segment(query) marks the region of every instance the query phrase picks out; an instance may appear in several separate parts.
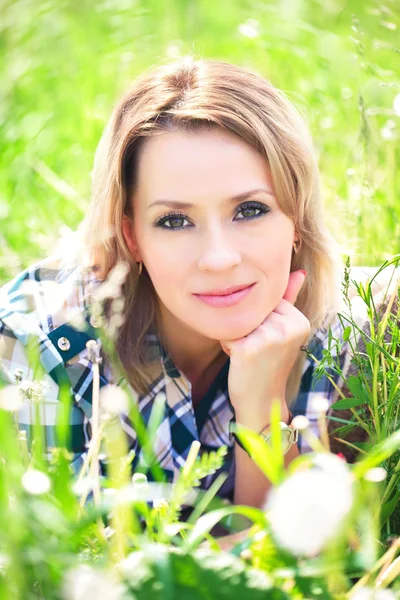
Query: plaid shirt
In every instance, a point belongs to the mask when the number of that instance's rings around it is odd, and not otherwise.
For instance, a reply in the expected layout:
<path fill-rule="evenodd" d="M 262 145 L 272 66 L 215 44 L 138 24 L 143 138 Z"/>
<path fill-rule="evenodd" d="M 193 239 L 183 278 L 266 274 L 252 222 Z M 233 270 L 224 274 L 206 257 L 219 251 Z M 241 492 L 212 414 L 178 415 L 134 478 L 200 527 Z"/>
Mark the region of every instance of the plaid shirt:
<path fill-rule="evenodd" d="M 96 339 L 96 331 L 90 324 L 88 309 L 88 292 L 100 284 L 90 272 L 78 267 L 65 268 L 59 258 L 50 258 L 31 266 L 0 290 L 0 356 L 3 369 L 13 376 L 18 368 L 24 380 L 33 380 L 33 373 L 28 363 L 26 348 L 29 336 L 37 337 L 41 363 L 45 372 L 45 400 L 40 411 L 41 422 L 45 427 L 47 449 L 57 445 L 55 426 L 60 403 L 58 390 L 67 373 L 73 401 L 70 415 L 72 464 L 75 472 L 79 472 L 87 452 L 91 429 L 92 409 L 93 366 L 89 359 L 86 344 L 89 339 Z M 228 386 L 229 358 L 198 406 L 194 409 L 191 398 L 191 385 L 185 375 L 177 369 L 154 333 L 149 333 L 144 340 L 156 364 L 153 380 L 146 395 L 139 395 L 131 389 L 144 422 L 148 423 L 155 397 L 160 392 L 165 393 L 166 401 L 164 415 L 155 437 L 154 453 L 167 481 L 174 482 L 185 462 L 192 442 L 199 439 L 201 446 L 201 452 L 214 450 L 224 445 L 229 449 L 222 470 L 228 472 L 228 477 L 219 491 L 219 496 L 232 498 L 234 485 L 234 442 L 229 430 L 229 424 L 235 415 L 229 399 Z M 313 431 L 318 432 L 318 408 L 312 404 L 315 398 L 326 398 L 330 405 L 336 398 L 336 391 L 326 376 L 316 382 L 314 376 L 315 362 L 307 356 L 304 366 L 299 393 L 291 410 L 294 415 L 307 415 Z M 135 451 L 134 469 L 145 464 L 135 430 L 127 414 L 121 413 L 119 417 L 131 449 Z M 315 358 L 320 359 L 328 343 L 328 331 L 319 329 L 308 344 Z M 31 403 L 27 400 L 18 414 L 19 427 L 25 430 L 30 441 L 33 420 Z M 112 371 L 105 364 L 101 366 L 101 386 L 114 382 Z M 331 326 L 333 336 L 342 339 L 342 329 L 338 318 Z M 201 487 L 207 489 L 218 475 L 218 471 L 202 480 Z M 299 441 L 300 453 L 311 450 L 300 436 Z M 86 323 L 87 327 L 83 330 L 74 328 L 77 318 Z M 339 360 L 344 361 L 346 345 Z M 333 379 L 338 383 L 338 376 L 332 374 Z"/>

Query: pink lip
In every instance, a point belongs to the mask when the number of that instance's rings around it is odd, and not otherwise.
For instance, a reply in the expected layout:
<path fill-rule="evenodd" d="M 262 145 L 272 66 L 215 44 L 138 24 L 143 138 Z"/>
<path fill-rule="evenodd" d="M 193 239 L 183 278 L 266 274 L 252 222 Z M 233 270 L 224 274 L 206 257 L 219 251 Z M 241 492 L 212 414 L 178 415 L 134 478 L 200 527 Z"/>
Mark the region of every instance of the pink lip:
<path fill-rule="evenodd" d="M 230 294 L 244 289 L 248 287 L 253 284 L 245 284 L 241 285 L 235 286 L 232 287 L 218 290 L 214 290 L 212 291 L 199 294 L 199 295 L 208 296 L 221 296 Z"/>
<path fill-rule="evenodd" d="M 205 295 L 206 294 L 193 294 L 198 298 L 208 305 L 215 307 L 227 307 L 235 305 L 242 301 L 250 292 L 255 285 L 254 283 L 244 288 L 240 288 L 236 287 L 236 290 L 231 293 L 225 293 L 218 295 L 214 293 Z"/>

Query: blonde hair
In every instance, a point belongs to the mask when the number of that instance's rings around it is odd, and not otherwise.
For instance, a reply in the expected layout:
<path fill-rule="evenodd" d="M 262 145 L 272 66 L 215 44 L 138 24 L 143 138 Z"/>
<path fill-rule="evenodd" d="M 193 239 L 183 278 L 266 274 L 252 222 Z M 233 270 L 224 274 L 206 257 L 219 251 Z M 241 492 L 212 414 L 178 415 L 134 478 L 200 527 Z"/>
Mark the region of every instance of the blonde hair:
<path fill-rule="evenodd" d="M 310 134 L 303 118 L 285 96 L 263 77 L 241 67 L 219 61 L 185 59 L 151 69 L 135 80 L 117 104 L 106 127 L 96 152 L 92 180 L 92 198 L 90 208 L 80 230 L 85 244 L 96 263 L 102 278 L 106 277 L 112 267 L 122 261 L 130 264 L 130 272 L 124 286 L 125 303 L 124 322 L 116 341 L 117 352 L 133 388 L 144 394 L 150 379 L 143 343 L 144 337 L 155 322 L 157 311 L 154 288 L 145 268 L 139 279 L 137 266 L 126 245 L 122 232 L 122 220 L 126 215 L 131 217 L 132 192 L 135 185 L 136 167 L 142 143 L 148 137 L 171 129 L 195 131 L 205 127 L 218 127 L 239 136 L 265 157 L 269 167 L 276 198 L 283 212 L 291 218 L 301 241 L 300 249 L 293 257 L 291 270 L 306 269 L 307 276 L 296 303 L 297 308 L 310 320 L 312 334 L 336 311 L 337 277 L 334 242 L 323 222 L 318 166 Z M 304 357 L 303 351 L 292 370 L 287 387 L 287 400 L 292 402 L 298 392 Z"/>

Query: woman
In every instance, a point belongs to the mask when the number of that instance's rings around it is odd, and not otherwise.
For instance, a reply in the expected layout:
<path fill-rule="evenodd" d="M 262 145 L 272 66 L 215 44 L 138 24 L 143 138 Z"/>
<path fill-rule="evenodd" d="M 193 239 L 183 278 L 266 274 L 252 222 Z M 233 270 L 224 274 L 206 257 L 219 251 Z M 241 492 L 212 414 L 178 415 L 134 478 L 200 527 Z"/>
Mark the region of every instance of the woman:
<path fill-rule="evenodd" d="M 2 289 L 1 302 L 3 362 L 7 370 L 23 369 L 19 377 L 30 379 L 25 347 L 30 333 L 40 341 L 41 362 L 48 376 L 45 397 L 53 401 L 44 412 L 49 447 L 56 443 L 54 425 L 60 381 L 67 375 L 74 397 L 71 419 L 75 470 L 81 466 L 90 432 L 93 367 L 86 349 L 87 340 L 97 335 L 91 326 L 80 332 L 73 328 L 78 316 L 89 322 L 89 299 L 99 293 L 117 299 L 107 317 L 115 332 L 116 349 L 144 420 L 148 421 L 154 398 L 159 391 L 166 394 L 165 412 L 155 439 L 154 453 L 168 480 L 173 482 L 183 465 L 193 440 L 200 439 L 202 451 L 227 445 L 229 450 L 223 469 L 229 474 L 219 493 L 237 503 L 262 507 L 270 484 L 230 431 L 232 420 L 268 437 L 272 400 L 280 402 L 283 435 L 287 433 L 293 415 L 306 414 L 315 428 L 319 409 L 310 400 L 321 396 L 332 403 L 335 389 L 326 377 L 312 387 L 314 363 L 300 349 L 308 343 L 318 359 L 327 343 L 327 328 L 331 325 L 337 338 L 341 335 L 340 324 L 334 319 L 338 285 L 334 243 L 323 224 L 317 162 L 306 124 L 287 99 L 265 79 L 242 68 L 222 62 L 184 59 L 146 72 L 133 83 L 115 107 L 98 148 L 94 165 L 92 202 L 70 256 L 41 262 Z M 136 454 L 135 467 L 144 461 L 135 431 L 126 413 L 120 419 Z M 305 441 L 290 435 L 284 464 L 308 448 Z M 130 266 L 115 287 L 97 287 L 112 272 L 115 282 L 117 264 Z M 19 412 L 19 425 L 28 431 L 31 423 L 28 405 Z M 114 381 L 107 359 L 102 365 L 102 385 Z M 218 473 L 202 482 L 207 489 Z"/>

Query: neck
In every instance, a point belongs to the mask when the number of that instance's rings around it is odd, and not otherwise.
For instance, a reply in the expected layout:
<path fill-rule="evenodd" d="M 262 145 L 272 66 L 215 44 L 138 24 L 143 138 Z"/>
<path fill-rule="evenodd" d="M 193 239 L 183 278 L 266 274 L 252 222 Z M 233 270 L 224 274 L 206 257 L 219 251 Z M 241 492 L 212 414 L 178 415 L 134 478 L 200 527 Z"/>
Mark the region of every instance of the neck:
<path fill-rule="evenodd" d="M 158 319 L 158 333 L 164 346 L 175 365 L 191 382 L 196 381 L 204 375 L 209 369 L 223 364 L 227 358 L 227 356 L 221 347 L 219 341 L 204 337 L 182 323 L 171 314 L 161 310 L 161 313 Z"/>

